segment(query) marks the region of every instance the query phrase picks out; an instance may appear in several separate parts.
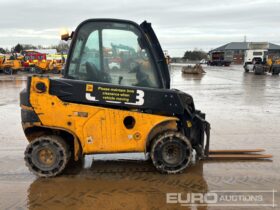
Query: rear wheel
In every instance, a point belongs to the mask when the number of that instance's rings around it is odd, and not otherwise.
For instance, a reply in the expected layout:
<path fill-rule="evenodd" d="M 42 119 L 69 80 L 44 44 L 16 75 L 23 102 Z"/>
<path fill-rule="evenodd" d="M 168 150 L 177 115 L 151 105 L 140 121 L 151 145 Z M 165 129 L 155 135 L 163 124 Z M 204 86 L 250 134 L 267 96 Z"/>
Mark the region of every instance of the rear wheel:
<path fill-rule="evenodd" d="M 26 164 L 31 172 L 40 177 L 51 177 L 55 176 L 59 174 L 63 171 L 67 164 L 70 158 L 70 154 L 69 147 L 61 137 L 52 135 L 47 136 L 42 136 L 37 138 L 30 143 L 27 147 L 25 153 L 25 160 Z"/>
<path fill-rule="evenodd" d="M 12 68 L 8 67 L 6 68 L 4 68 L 4 73 L 7 74 L 12 74 L 13 72 Z"/>
<path fill-rule="evenodd" d="M 280 73 L 279 69 L 278 69 L 279 67 L 280 68 L 279 66 L 278 68 L 277 67 L 272 66 L 271 71 L 272 75 L 279 75 L 279 71 Z"/>
<path fill-rule="evenodd" d="M 156 169 L 163 173 L 173 174 L 182 172 L 190 163 L 192 158 L 192 147 L 190 142 L 182 133 L 169 131 L 162 134 L 155 138 L 152 144 L 151 153 L 151 158 Z"/>

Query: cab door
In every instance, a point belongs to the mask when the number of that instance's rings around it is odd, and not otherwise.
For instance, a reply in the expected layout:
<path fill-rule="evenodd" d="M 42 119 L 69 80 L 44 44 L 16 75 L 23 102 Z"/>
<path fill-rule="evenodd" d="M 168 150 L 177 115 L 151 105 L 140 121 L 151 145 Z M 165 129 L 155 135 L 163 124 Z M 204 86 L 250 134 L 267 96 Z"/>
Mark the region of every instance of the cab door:
<path fill-rule="evenodd" d="M 78 27 L 71 50 L 69 61 L 67 68 L 67 77 L 84 83 L 85 91 L 86 99 L 97 106 L 102 102 L 108 109 L 102 108 L 92 116 L 89 116 L 89 119 L 84 128 L 84 136 L 89 139 L 85 142 L 92 143 L 90 150 L 94 152 L 106 152 L 132 150 L 136 149 L 136 142 L 130 141 L 131 136 L 135 134 L 125 127 L 124 123 L 124 119 L 127 115 L 126 111 L 119 110 L 116 106 L 122 104 L 123 107 L 132 105 L 141 107 L 144 103 L 145 94 L 141 88 L 146 88 L 159 89 L 163 88 L 161 76 L 149 45 L 146 41 L 146 38 L 139 26 L 131 22 L 125 21 L 101 20 L 92 20 L 84 23 Z M 144 123 L 139 121 L 135 124 L 139 126 Z"/>

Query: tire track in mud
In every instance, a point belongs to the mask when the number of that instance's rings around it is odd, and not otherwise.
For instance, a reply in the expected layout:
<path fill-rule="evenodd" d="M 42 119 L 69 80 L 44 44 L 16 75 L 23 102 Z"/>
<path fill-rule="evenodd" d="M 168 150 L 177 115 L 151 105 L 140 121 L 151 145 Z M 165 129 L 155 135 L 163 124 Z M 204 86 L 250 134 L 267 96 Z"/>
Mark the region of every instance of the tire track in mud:
<path fill-rule="evenodd" d="M 147 200 L 158 200 L 165 199 L 165 193 L 170 192 L 207 192 L 210 188 L 211 190 L 232 189 L 250 189 L 254 188 L 263 189 L 270 189 L 279 187 L 280 179 L 276 173 L 256 174 L 252 176 L 248 175 L 244 175 L 243 169 L 237 173 L 227 174 L 219 175 L 219 168 L 215 173 L 207 167 L 205 168 L 202 163 L 191 167 L 182 174 L 174 175 L 165 175 L 159 174 L 149 163 L 123 163 L 115 165 L 117 163 L 107 164 L 100 163 L 95 165 L 88 169 L 82 169 L 75 174 L 70 168 L 69 172 L 64 175 L 55 178 L 47 179 L 36 179 L 30 186 L 28 190 L 28 195 L 27 204 L 22 201 L 15 201 L 10 206 L 13 208 L 19 208 L 28 206 L 29 209 L 48 209 L 51 207 L 60 207 L 67 206 L 76 208 L 81 207 L 88 208 L 93 206 L 97 203 L 106 207 L 112 207 L 121 209 L 121 205 L 129 205 L 131 198 L 138 205 Z M 30 173 L 6 173 L 0 175 L 0 181 L 9 182 L 13 180 L 18 182 L 32 179 L 35 177 Z M 106 200 L 111 199 L 116 197 L 112 204 L 100 204 Z M 121 203 L 116 202 L 126 197 L 128 200 Z M 240 167 L 235 162 L 234 169 Z M 223 164 L 227 168 L 228 164 Z M 261 167 L 264 172 L 266 170 Z"/>
<path fill-rule="evenodd" d="M 134 183 L 134 186 L 128 186 L 118 187 L 120 185 L 114 186 L 114 183 L 109 187 L 94 189 L 94 186 L 101 182 L 104 182 L 104 178 L 97 172 L 95 177 L 87 177 L 85 182 L 89 182 L 89 186 L 85 189 L 78 187 L 76 191 L 75 190 L 65 193 L 61 193 L 47 196 L 47 199 L 41 200 L 40 196 L 31 201 L 30 199 L 29 207 L 38 203 L 43 203 L 47 207 L 48 205 L 57 204 L 58 200 L 63 203 L 67 204 L 69 200 L 75 200 L 80 203 L 80 199 L 84 199 L 94 201 L 108 199 L 116 195 L 121 196 L 136 197 L 145 195 L 148 197 L 152 197 L 155 195 L 159 195 L 163 196 L 169 190 L 179 192 L 183 191 L 196 192 L 207 192 L 209 187 L 214 189 L 238 189 L 238 185 L 242 189 L 249 186 L 256 185 L 259 187 L 268 187 L 267 181 L 272 186 L 280 181 L 279 177 L 272 177 L 268 178 L 260 177 L 239 176 L 235 177 L 231 176 L 225 177 L 224 176 L 206 177 L 206 180 L 199 176 L 192 177 L 187 175 L 184 180 L 183 177 L 177 177 L 181 179 L 166 179 L 152 173 L 141 172 L 132 176 L 129 174 L 116 174 L 120 177 L 116 182 L 129 177 L 129 181 L 127 184 Z M 71 181 L 74 177 L 70 175 L 65 177 Z M 93 189 L 89 187 L 93 185 Z M 106 180 L 109 177 L 105 177 Z M 160 196 L 156 196 L 157 199 Z M 32 186 L 31 191 L 32 193 Z"/>

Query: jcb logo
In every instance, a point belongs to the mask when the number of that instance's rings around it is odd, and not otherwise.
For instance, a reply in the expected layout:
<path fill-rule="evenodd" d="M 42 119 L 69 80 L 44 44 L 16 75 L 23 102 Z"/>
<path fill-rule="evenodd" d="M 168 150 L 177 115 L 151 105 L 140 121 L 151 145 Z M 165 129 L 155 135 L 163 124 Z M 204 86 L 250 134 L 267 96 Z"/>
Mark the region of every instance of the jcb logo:
<path fill-rule="evenodd" d="M 94 89 L 92 84 L 87 84 L 86 87 L 86 92 L 93 92 L 93 88 Z"/>

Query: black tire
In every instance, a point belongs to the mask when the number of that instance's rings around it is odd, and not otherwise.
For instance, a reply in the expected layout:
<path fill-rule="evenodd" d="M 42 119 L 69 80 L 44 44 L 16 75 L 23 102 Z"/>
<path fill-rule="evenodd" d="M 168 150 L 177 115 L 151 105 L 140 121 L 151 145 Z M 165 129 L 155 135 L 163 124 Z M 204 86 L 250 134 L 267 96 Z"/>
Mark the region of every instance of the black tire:
<path fill-rule="evenodd" d="M 42 136 L 37 138 L 31 142 L 27 147 L 25 151 L 25 161 L 27 166 L 31 172 L 40 177 L 52 177 L 62 173 L 66 166 L 70 158 L 71 154 L 68 146 L 62 138 L 58 136 L 52 135 Z"/>
<path fill-rule="evenodd" d="M 279 75 L 279 70 L 277 68 L 273 67 L 272 68 L 271 72 L 273 76 L 274 75 Z M 279 66 L 278 68 L 280 68 Z"/>
<path fill-rule="evenodd" d="M 5 74 L 9 74 L 9 75 L 13 74 L 13 69 L 8 67 L 9 68 L 4 68 L 4 72 Z"/>
<path fill-rule="evenodd" d="M 43 74 L 43 70 L 37 67 L 36 66 L 35 72 L 38 74 Z"/>
<path fill-rule="evenodd" d="M 249 71 L 249 70 L 246 64 L 243 66 L 245 73 L 248 73 Z"/>
<path fill-rule="evenodd" d="M 273 75 L 275 75 L 274 68 L 272 66 L 271 73 Z"/>
<path fill-rule="evenodd" d="M 183 171 L 186 167 L 190 165 L 192 157 L 192 147 L 190 141 L 184 135 L 179 132 L 168 131 L 156 137 L 153 141 L 151 148 L 151 153 L 150 153 L 153 164 L 156 168 L 156 169 L 162 173 L 173 174 L 179 173 Z"/>
<path fill-rule="evenodd" d="M 36 68 L 33 66 L 31 67 L 30 67 L 28 71 L 31 73 L 35 73 L 36 72 Z"/>
<path fill-rule="evenodd" d="M 50 72 L 54 74 L 59 74 L 60 71 L 59 70 L 55 68 L 56 69 L 54 69 Z"/>
<path fill-rule="evenodd" d="M 255 65 L 253 69 L 256 76 L 257 75 L 261 75 L 265 74 L 265 71 L 263 66 L 261 65 Z"/>

